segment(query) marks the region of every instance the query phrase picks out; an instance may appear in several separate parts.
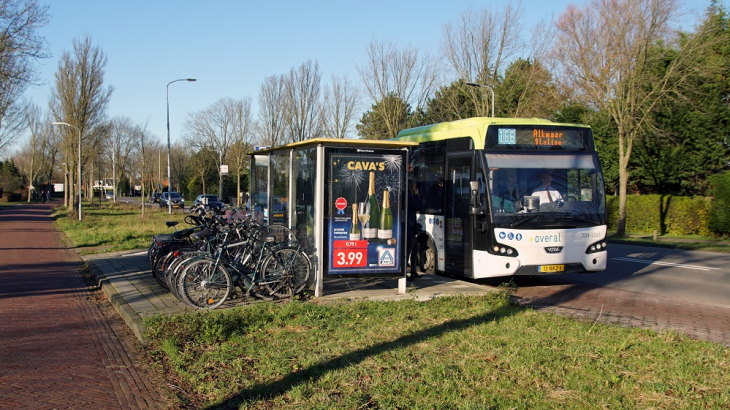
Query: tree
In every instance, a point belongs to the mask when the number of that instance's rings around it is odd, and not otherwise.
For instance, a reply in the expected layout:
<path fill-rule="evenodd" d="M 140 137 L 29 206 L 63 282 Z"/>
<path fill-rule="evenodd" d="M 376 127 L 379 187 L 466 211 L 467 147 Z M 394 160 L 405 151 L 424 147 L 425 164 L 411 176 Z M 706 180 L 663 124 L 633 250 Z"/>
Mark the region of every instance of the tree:
<path fill-rule="evenodd" d="M 251 98 L 245 97 L 238 106 L 238 111 L 235 122 L 235 138 L 229 150 L 228 156 L 230 160 L 230 171 L 236 178 L 236 186 L 237 196 L 236 203 L 240 206 L 242 178 L 244 186 L 248 186 L 248 172 L 250 161 L 249 153 L 253 150 L 252 143 L 252 131 L 253 127 L 251 111 Z"/>
<path fill-rule="evenodd" d="M 462 78 L 448 85 L 440 87 L 429 101 L 424 114 L 418 125 L 423 125 L 436 123 L 453 121 L 477 116 L 476 106 L 474 102 L 474 97 L 473 93 Z"/>
<path fill-rule="evenodd" d="M 128 117 L 115 117 L 108 123 L 108 137 L 105 141 L 105 150 L 106 156 L 109 161 L 116 169 L 116 179 L 113 183 L 115 187 L 118 187 L 124 173 L 129 170 L 136 141 L 139 130 L 137 125 Z M 119 187 L 116 191 L 126 192 Z"/>
<path fill-rule="evenodd" d="M 671 21 L 677 16 L 678 4 L 676 0 L 593 0 L 581 9 L 571 4 L 558 20 L 554 54 L 560 60 L 564 83 L 572 82 L 586 100 L 596 108 L 606 110 L 617 125 L 619 157 L 619 217 L 617 235 L 625 235 L 626 217 L 626 199 L 629 176 L 629 163 L 634 145 L 641 134 L 656 129 L 651 116 L 654 109 L 672 95 L 680 95 L 698 50 L 696 41 L 690 41 L 684 45 L 663 75 L 656 79 L 654 71 L 648 69 L 650 47 L 669 38 Z"/>
<path fill-rule="evenodd" d="M 229 98 L 222 98 L 206 109 L 196 113 L 190 114 L 185 126 L 186 139 L 190 145 L 199 149 L 209 147 L 217 153 L 216 164 L 218 168 L 219 180 L 219 196 L 223 197 L 223 173 L 220 166 L 226 164 L 227 154 L 231 145 L 243 137 L 238 133 L 243 130 L 240 126 L 242 121 L 239 117 L 243 115 L 250 115 L 250 101 L 247 101 L 248 110 L 244 110 L 242 100 L 236 100 Z"/>
<path fill-rule="evenodd" d="M 90 36 L 83 40 L 73 39 L 73 52 L 64 52 L 59 61 L 58 69 L 55 75 L 55 86 L 52 90 L 49 105 L 50 111 L 55 121 L 65 122 L 77 128 L 79 131 L 71 127 L 63 127 L 61 131 L 64 135 L 63 150 L 65 154 L 65 161 L 71 170 L 75 170 L 78 156 L 73 155 L 74 151 L 78 152 L 78 134 L 80 130 L 82 147 L 88 154 L 81 153 L 81 167 L 87 161 L 91 153 L 96 152 L 102 134 L 93 131 L 103 122 L 113 90 L 112 86 L 104 87 L 104 71 L 108 60 L 101 49 L 92 45 Z"/>
<path fill-rule="evenodd" d="M 37 0 L 5 0 L 0 2 L 0 151 L 13 141 L 25 128 L 25 105 L 22 101 L 22 96 L 29 85 L 37 81 L 37 72 L 36 63 L 40 60 L 49 56 L 45 39 L 38 34 L 39 29 L 48 23 L 48 5 L 39 5 Z"/>
<path fill-rule="evenodd" d="M 426 54 L 422 56 L 416 48 L 408 46 L 400 49 L 391 43 L 387 44 L 376 41 L 371 41 L 368 51 L 366 64 L 358 68 L 365 90 L 372 102 L 372 111 L 369 116 L 371 120 L 383 125 L 385 132 L 380 135 L 379 139 L 395 138 L 400 130 L 410 126 L 415 117 L 405 116 L 407 122 L 403 123 L 403 112 L 406 107 L 415 107 L 414 111 L 418 111 L 424 108 L 433 89 L 437 84 L 439 76 L 438 67 L 435 60 Z"/>
<path fill-rule="evenodd" d="M 216 170 L 214 170 L 216 153 L 208 147 L 203 147 L 192 154 L 189 160 L 189 166 L 194 176 L 188 181 L 188 191 L 194 195 L 199 192 L 203 194 L 209 193 L 206 189 L 206 185 L 212 181 L 212 176 Z M 198 188 L 200 185 L 200 191 Z"/>
<path fill-rule="evenodd" d="M 519 58 L 510 64 L 504 74 L 504 79 L 499 82 L 495 88 L 497 116 L 532 118 L 548 118 L 559 104 L 561 100 L 557 87 L 552 78 L 552 74 L 539 62 L 528 59 Z"/>
<path fill-rule="evenodd" d="M 36 105 L 29 105 L 26 110 L 26 117 L 27 125 L 31 134 L 29 144 L 25 150 L 29 157 L 27 168 L 27 177 L 30 182 L 28 185 L 28 197 L 27 202 L 31 201 L 33 187 L 40 168 L 38 163 L 36 163 L 37 152 L 36 137 L 40 140 L 42 137 L 43 127 L 40 110 Z"/>
<path fill-rule="evenodd" d="M 284 97 L 284 93 L 285 81 L 283 77 L 278 75 L 273 75 L 265 79 L 260 88 L 258 99 L 259 110 L 257 128 L 257 140 L 260 145 L 269 146 L 273 146 L 282 145 L 284 138 L 284 107 L 281 103 Z"/>
<path fill-rule="evenodd" d="M 142 204 L 141 217 L 145 216 L 145 202 L 144 198 L 145 194 L 151 195 L 152 190 L 151 188 L 154 171 L 153 162 L 154 153 L 158 152 L 162 148 L 159 140 L 152 136 L 147 129 L 147 124 L 137 126 L 134 133 L 135 147 L 135 161 L 134 165 L 139 173 L 141 189 Z"/>
<path fill-rule="evenodd" d="M 459 77 L 466 80 L 472 80 L 489 85 L 494 85 L 504 65 L 514 56 L 522 50 L 523 44 L 520 35 L 522 31 L 523 12 L 520 6 L 515 7 L 511 2 L 506 4 L 502 12 L 488 9 L 475 10 L 471 7 L 461 14 L 459 23 L 455 25 L 448 23 L 443 27 L 441 49 L 443 54 Z"/>
<path fill-rule="evenodd" d="M 8 160 L 6 161 L 0 161 L 0 188 L 3 188 L 4 195 L 9 195 L 18 191 L 23 187 L 25 181 L 20 173 L 13 160 Z"/>
<path fill-rule="evenodd" d="M 706 45 L 702 54 L 695 59 L 694 64 L 706 68 L 688 75 L 684 99 L 668 99 L 654 111 L 652 121 L 657 124 L 660 132 L 643 133 L 636 146 L 638 160 L 633 163 L 632 173 L 646 189 L 664 194 L 687 195 L 707 195 L 709 188 L 708 176 L 722 170 L 728 163 L 728 156 L 730 128 L 730 48 L 730 29 L 727 15 L 721 6 L 714 4 L 708 10 L 702 26 L 707 34 L 699 40 Z M 651 69 L 662 73 L 676 57 L 676 50 L 659 45 L 651 49 Z"/>
<path fill-rule="evenodd" d="M 310 60 L 301 65 L 296 69 L 292 68 L 285 80 L 284 94 L 285 98 L 285 116 L 288 138 L 288 142 L 295 142 L 304 141 L 319 136 L 321 132 L 321 125 L 320 118 L 322 109 L 320 103 L 321 74 L 318 63 Z"/>
<path fill-rule="evenodd" d="M 182 196 L 188 196 L 189 192 L 187 188 L 189 176 L 189 167 L 188 167 L 192 153 L 189 146 L 183 141 L 179 142 L 174 142 L 171 146 L 171 154 L 170 158 L 171 166 L 171 173 L 173 181 L 177 182 L 177 186 L 173 186 L 168 180 L 169 188 L 172 191 L 180 192 Z"/>
<path fill-rule="evenodd" d="M 372 106 L 371 110 L 364 113 L 359 124 L 356 127 L 361 138 L 373 140 L 393 138 L 397 135 L 398 130 L 407 128 L 412 116 L 409 105 L 396 96 L 391 95 Z M 390 121 L 386 121 L 382 114 L 384 112 L 389 112 Z M 390 134 L 395 130 L 396 135 Z"/>
<path fill-rule="evenodd" d="M 359 92 L 354 84 L 349 80 L 347 76 L 332 76 L 331 84 L 324 92 L 324 109 L 322 117 L 323 123 L 323 133 L 325 137 L 342 139 L 347 138 L 350 134 L 355 110 L 359 102 L 360 97 Z"/>

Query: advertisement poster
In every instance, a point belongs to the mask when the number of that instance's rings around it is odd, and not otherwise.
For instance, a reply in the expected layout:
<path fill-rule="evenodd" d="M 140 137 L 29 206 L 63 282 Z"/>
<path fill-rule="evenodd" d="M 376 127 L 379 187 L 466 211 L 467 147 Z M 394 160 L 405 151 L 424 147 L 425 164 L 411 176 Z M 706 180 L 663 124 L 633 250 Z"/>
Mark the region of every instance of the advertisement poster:
<path fill-rule="evenodd" d="M 327 170 L 326 216 L 327 220 L 327 257 L 328 273 L 333 275 L 354 274 L 400 274 L 405 237 L 402 217 L 405 189 L 405 151 L 396 151 L 357 149 L 333 149 L 326 154 Z"/>

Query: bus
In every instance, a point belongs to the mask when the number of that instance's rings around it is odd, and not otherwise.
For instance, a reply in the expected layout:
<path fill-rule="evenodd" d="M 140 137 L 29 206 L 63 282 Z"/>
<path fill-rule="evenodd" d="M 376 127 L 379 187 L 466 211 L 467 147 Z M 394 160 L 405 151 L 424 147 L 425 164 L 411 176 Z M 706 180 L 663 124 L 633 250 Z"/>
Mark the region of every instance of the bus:
<path fill-rule="evenodd" d="M 421 270 L 427 273 L 442 273 L 476 279 L 517 275 L 540 275 L 604 271 L 607 263 L 606 239 L 607 231 L 606 205 L 602 172 L 590 127 L 585 125 L 563 124 L 541 119 L 478 117 L 402 130 L 394 140 L 417 142 L 418 146 L 409 149 L 409 177 L 419 190 L 423 205 L 422 213 L 418 213 Z"/>

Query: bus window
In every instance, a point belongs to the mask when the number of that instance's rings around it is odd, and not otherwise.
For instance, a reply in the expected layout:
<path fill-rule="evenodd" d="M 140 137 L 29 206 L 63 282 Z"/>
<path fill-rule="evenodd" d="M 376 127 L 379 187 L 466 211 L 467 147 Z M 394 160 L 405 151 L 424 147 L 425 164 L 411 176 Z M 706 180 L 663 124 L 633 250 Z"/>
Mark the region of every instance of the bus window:
<path fill-rule="evenodd" d="M 410 159 L 410 169 L 417 180 L 418 187 L 423 199 L 425 212 L 429 214 L 442 215 L 444 206 L 444 172 L 446 152 L 446 141 L 439 141 L 437 142 L 423 143 L 411 152 Z"/>

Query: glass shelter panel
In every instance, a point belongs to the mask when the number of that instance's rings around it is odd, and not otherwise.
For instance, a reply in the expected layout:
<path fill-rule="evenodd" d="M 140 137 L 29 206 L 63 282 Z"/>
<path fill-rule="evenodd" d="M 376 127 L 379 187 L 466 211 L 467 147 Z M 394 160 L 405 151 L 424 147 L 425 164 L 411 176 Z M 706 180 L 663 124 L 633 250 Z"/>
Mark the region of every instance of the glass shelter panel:
<path fill-rule="evenodd" d="M 251 209 L 253 218 L 260 223 L 264 223 L 265 219 L 268 215 L 268 190 L 269 168 L 269 155 L 254 155 L 254 163 L 251 169 L 251 195 L 250 199 L 251 203 Z"/>
<path fill-rule="evenodd" d="M 269 212 L 270 218 L 265 218 L 268 224 L 279 224 L 289 227 L 289 215 L 288 211 L 289 199 L 289 179 L 290 151 L 283 151 L 272 155 L 271 169 L 272 181 L 271 212 Z"/>
<path fill-rule="evenodd" d="M 310 149 L 298 150 L 295 153 L 295 159 L 292 165 L 292 174 L 296 179 L 294 186 L 294 195 L 290 202 L 295 211 L 293 216 L 292 227 L 296 235 L 299 242 L 303 244 L 303 247 L 311 256 L 315 250 L 315 228 L 314 224 L 315 218 L 315 182 L 317 158 L 317 151 L 315 147 Z"/>

